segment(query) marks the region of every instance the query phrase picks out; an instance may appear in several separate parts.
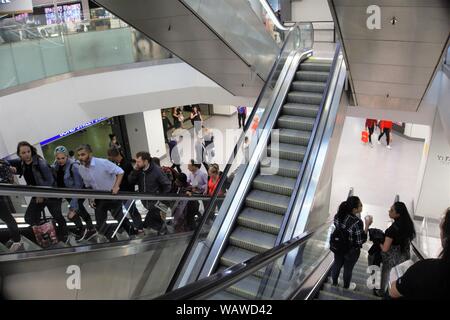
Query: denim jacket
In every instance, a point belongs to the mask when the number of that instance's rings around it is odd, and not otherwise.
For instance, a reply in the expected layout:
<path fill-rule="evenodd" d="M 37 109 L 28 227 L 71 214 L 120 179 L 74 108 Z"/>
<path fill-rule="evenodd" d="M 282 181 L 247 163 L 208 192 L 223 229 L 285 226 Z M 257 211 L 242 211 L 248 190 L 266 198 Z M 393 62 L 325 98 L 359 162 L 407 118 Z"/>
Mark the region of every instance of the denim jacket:
<path fill-rule="evenodd" d="M 55 185 L 55 181 L 52 170 L 44 159 L 36 155 L 32 157 L 32 172 L 37 186 L 41 186 L 54 187 Z M 8 160 L 11 165 L 17 169 L 17 173 L 21 176 L 23 175 L 23 171 L 24 163 L 19 159 L 15 159 L 11 160 Z"/>
<path fill-rule="evenodd" d="M 83 181 L 79 173 L 79 163 L 71 159 L 68 159 L 64 168 L 64 183 L 66 188 L 81 189 L 83 188 Z M 70 202 L 70 209 L 78 210 L 78 198 L 72 198 Z M 56 160 L 52 166 L 56 175 L 60 167 Z"/>

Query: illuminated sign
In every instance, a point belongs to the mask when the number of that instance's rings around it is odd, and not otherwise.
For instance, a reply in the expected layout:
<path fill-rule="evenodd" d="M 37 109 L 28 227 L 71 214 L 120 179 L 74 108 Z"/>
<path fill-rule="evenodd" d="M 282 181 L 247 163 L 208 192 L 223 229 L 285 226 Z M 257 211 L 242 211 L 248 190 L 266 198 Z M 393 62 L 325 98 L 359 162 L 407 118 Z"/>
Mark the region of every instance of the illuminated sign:
<path fill-rule="evenodd" d="M 19 13 L 25 13 L 23 12 L 32 13 L 33 9 L 32 0 L 0 0 L 0 14 Z"/>
<path fill-rule="evenodd" d="M 56 140 L 60 139 L 77 132 L 91 126 L 108 119 L 106 116 L 102 118 L 95 119 L 93 120 L 85 123 L 74 128 L 61 133 L 61 134 L 55 136 L 41 142 L 40 143 L 41 147 L 42 146 L 46 145 Z"/>

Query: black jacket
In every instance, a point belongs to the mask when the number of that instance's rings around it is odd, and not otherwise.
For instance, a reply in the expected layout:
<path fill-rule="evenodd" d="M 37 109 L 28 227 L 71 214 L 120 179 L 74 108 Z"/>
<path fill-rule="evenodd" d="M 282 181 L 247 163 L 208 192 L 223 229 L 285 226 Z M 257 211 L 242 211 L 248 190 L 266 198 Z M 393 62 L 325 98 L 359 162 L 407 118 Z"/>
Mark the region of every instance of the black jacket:
<path fill-rule="evenodd" d="M 171 189 L 172 185 L 170 181 L 160 168 L 151 162 L 149 167 L 146 171 L 142 170 L 134 170 L 129 174 L 128 178 L 128 182 L 133 186 L 137 184 L 139 188 L 139 192 L 153 194 L 164 193 L 168 193 Z"/>

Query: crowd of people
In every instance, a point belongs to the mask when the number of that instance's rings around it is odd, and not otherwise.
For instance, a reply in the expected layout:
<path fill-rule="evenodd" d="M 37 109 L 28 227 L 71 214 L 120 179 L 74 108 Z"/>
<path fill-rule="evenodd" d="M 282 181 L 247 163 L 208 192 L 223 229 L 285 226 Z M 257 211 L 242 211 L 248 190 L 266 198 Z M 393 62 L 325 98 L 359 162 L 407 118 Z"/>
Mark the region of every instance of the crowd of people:
<path fill-rule="evenodd" d="M 351 196 L 345 201 L 341 203 L 335 216 L 330 237 L 330 248 L 334 255 L 334 261 L 331 271 L 331 284 L 338 287 L 340 272 L 343 266 L 343 288 L 350 290 L 355 290 L 357 286 L 355 282 L 351 282 L 353 269 L 359 258 L 363 244 L 368 240 L 373 243 L 368 252 L 368 266 L 376 265 L 381 268 L 380 287 L 373 289 L 374 295 L 385 298 L 440 299 L 450 297 L 450 207 L 445 212 L 440 225 L 443 250 L 438 259 L 427 259 L 419 261 L 411 266 L 403 276 L 389 284 L 391 269 L 403 263 L 409 262 L 411 258 L 410 249 L 411 243 L 416 236 L 414 225 L 407 208 L 403 202 L 397 201 L 390 207 L 388 215 L 393 222 L 385 231 L 374 228 L 369 228 L 373 222 L 373 216 L 367 215 L 363 220 L 360 216 L 363 206 L 361 200 L 355 196 Z"/>
<path fill-rule="evenodd" d="M 17 159 L 0 161 L 0 183 L 14 183 L 13 174 L 24 178 L 27 185 L 77 189 L 89 189 L 117 194 L 121 191 L 130 192 L 137 192 L 150 195 L 181 195 L 185 196 L 200 195 L 212 196 L 220 179 L 221 173 L 218 164 L 206 164 L 207 172 L 201 170 L 201 164 L 192 159 L 188 165 L 188 174 L 161 165 L 158 158 L 152 158 L 149 152 L 144 151 L 138 152 L 132 162 L 126 159 L 115 137 L 111 136 L 111 144 L 107 152 L 108 159 L 95 157 L 92 147 L 87 144 L 80 145 L 73 153 L 64 146 L 57 146 L 54 151 L 55 160 L 50 166 L 37 152 L 36 148 L 25 140 L 17 144 Z M 110 236 L 107 220 L 108 211 L 116 221 L 122 221 L 121 229 L 131 236 L 143 235 L 145 228 L 156 230 L 158 234 L 165 234 L 168 228 L 161 207 L 170 207 L 175 204 L 172 209 L 174 213 L 173 227 L 176 232 L 190 231 L 196 227 L 197 219 L 201 217 L 199 201 L 164 202 L 142 200 L 141 203 L 147 212 L 144 221 L 134 201 L 128 210 L 131 220 L 123 218 L 123 207 L 127 201 L 104 199 L 87 199 L 89 206 L 94 209 L 95 219 L 95 227 L 86 207 L 86 199 L 74 198 L 66 198 L 69 209 L 66 218 L 75 224 L 74 236 L 77 242 L 97 237 L 103 240 L 108 240 Z M 24 215 L 24 221 L 32 227 L 40 224 L 43 212 L 47 208 L 55 221 L 58 239 L 65 243 L 69 243 L 69 230 L 63 215 L 62 206 L 64 199 L 52 198 L 32 197 Z M 0 217 L 6 224 L 11 236 L 9 247 L 12 252 L 23 248 L 17 224 L 8 205 L 8 197 L 0 196 Z"/>
<path fill-rule="evenodd" d="M 365 141 L 365 136 L 367 135 L 369 147 L 373 147 L 372 139 L 372 135 L 377 127 L 379 129 L 379 133 L 377 141 L 378 144 L 381 144 L 381 140 L 383 136 L 385 136 L 386 142 L 386 148 L 391 149 L 392 136 L 391 133 L 393 125 L 393 122 L 389 120 L 382 120 L 378 121 L 377 119 L 366 119 L 365 126 L 365 131 L 363 134 L 363 138 Z"/>

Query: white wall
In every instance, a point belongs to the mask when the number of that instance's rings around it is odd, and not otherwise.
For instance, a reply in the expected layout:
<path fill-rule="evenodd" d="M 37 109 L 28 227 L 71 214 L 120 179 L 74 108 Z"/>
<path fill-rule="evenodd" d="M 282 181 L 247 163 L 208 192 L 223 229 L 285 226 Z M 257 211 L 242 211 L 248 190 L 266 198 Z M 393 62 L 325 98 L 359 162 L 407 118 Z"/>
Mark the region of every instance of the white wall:
<path fill-rule="evenodd" d="M 304 0 L 300 1 L 292 1 L 292 21 L 333 21 L 332 17 L 331 12 L 329 8 L 327 0 Z"/>
<path fill-rule="evenodd" d="M 429 139 L 430 133 L 430 126 L 417 124 L 405 123 L 405 127 L 404 134 L 410 137 L 415 138 L 426 139 L 424 140 Z"/>
<path fill-rule="evenodd" d="M 126 126 L 129 142 L 131 154 L 133 158 L 137 152 L 142 151 L 149 151 L 149 143 L 147 137 L 146 128 L 144 118 L 144 114 L 141 112 L 127 115 L 125 117 Z"/>
<path fill-rule="evenodd" d="M 422 185 L 417 204 L 415 214 L 420 216 L 439 219 L 446 208 L 450 207 L 450 147 L 442 125 L 439 112 L 437 112 L 432 132 L 430 147 Z"/>
<path fill-rule="evenodd" d="M 439 92 L 438 109 L 441 115 L 441 119 L 444 131 L 448 141 L 450 144 L 450 80 L 447 74 L 441 71 L 439 75 L 441 78 Z"/>
<path fill-rule="evenodd" d="M 152 110 L 143 112 L 147 136 L 148 144 L 148 149 L 152 157 L 163 157 L 166 153 L 162 121 L 161 112 L 160 110 Z"/>
<path fill-rule="evenodd" d="M 255 99 L 235 97 L 206 77 L 185 63 L 173 63 L 83 76 L 62 80 L 5 96 L 0 97 L 0 134 L 5 142 L 0 144 L 0 158 L 15 152 L 16 143 L 21 140 L 26 140 L 33 144 L 40 142 L 59 133 L 96 118 L 103 117 L 109 117 L 140 112 L 178 105 L 194 104 L 198 103 L 240 105 L 238 104 L 253 105 Z"/>
<path fill-rule="evenodd" d="M 214 114 L 223 115 L 231 115 L 237 112 L 236 106 L 228 105 L 213 105 L 213 110 Z"/>

